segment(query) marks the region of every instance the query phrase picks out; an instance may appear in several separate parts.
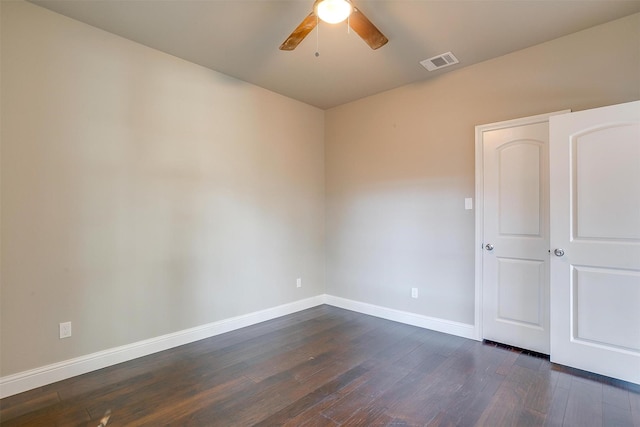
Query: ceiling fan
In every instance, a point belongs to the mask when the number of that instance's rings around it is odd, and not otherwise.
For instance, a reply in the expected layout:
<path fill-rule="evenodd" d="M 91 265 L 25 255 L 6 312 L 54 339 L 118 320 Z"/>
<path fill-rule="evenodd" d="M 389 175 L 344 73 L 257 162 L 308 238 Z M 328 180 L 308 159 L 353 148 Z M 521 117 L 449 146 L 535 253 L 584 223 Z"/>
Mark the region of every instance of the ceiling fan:
<path fill-rule="evenodd" d="M 388 40 L 378 29 L 359 9 L 352 5 L 351 0 L 314 0 L 313 11 L 307 16 L 281 45 L 279 50 L 294 50 L 311 31 L 316 27 L 319 19 L 331 24 L 342 22 L 349 17 L 348 25 L 352 29 L 374 50 L 379 48 L 386 44 Z"/>

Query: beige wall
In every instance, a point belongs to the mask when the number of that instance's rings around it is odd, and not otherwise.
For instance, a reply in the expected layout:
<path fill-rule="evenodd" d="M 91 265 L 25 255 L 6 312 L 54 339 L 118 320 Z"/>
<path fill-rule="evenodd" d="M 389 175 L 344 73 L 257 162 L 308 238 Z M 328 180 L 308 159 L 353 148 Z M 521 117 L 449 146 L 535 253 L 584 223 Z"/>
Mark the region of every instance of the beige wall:
<path fill-rule="evenodd" d="M 473 323 L 473 211 L 464 211 L 463 198 L 474 196 L 474 125 L 567 108 L 578 110 L 640 98 L 640 14 L 554 41 L 346 105 L 325 112 L 150 49 L 23 2 L 2 2 L 1 131 L 1 376 L 324 293 L 449 320 Z M 58 322 L 73 321 L 73 338 L 58 340 Z M 410 299 L 409 288 L 420 288 L 420 299 Z M 295 277 L 303 277 L 304 287 L 295 289 Z"/>
<path fill-rule="evenodd" d="M 579 110 L 640 99 L 640 13 L 632 16 L 472 66 L 459 69 L 422 83 L 407 86 L 328 110 L 325 119 L 327 218 L 327 294 L 434 317 L 471 324 L 474 319 L 474 211 L 464 211 L 464 197 L 474 197 L 474 129 L 477 125 L 565 109 Z M 410 299 L 410 287 L 419 287 L 419 299 Z"/>
<path fill-rule="evenodd" d="M 312 107 L 153 50 L 61 16 L 25 2 L 2 2 L 2 120 L 1 197 L 2 207 L 1 370 L 1 376 L 324 293 L 324 112 Z M 58 340 L 58 322 L 73 321 L 73 337 Z M 296 277 L 303 277 L 303 288 L 295 289 Z"/>

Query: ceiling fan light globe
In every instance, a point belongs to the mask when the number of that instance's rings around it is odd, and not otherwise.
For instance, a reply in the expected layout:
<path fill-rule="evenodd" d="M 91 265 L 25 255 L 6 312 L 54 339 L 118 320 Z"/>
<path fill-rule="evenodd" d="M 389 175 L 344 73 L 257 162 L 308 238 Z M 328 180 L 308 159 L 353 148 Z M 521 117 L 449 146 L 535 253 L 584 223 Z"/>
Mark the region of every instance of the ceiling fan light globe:
<path fill-rule="evenodd" d="M 333 24 L 341 22 L 348 18 L 352 11 L 352 5 L 346 0 L 323 0 L 316 3 L 314 13 L 322 20 L 330 24 Z"/>

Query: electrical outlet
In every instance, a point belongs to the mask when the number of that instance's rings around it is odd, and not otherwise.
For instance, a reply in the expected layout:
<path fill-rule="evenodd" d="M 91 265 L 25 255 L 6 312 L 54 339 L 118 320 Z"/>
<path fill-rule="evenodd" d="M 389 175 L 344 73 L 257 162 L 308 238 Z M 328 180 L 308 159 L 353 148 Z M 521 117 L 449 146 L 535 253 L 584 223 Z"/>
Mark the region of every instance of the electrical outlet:
<path fill-rule="evenodd" d="M 296 283 L 297 288 L 303 287 L 302 286 L 302 280 L 301 278 L 297 278 Z"/>
<path fill-rule="evenodd" d="M 417 300 L 418 296 L 418 288 L 411 288 L 411 296 L 412 298 L 416 298 Z"/>
<path fill-rule="evenodd" d="M 65 322 L 59 324 L 59 338 L 61 339 L 71 337 L 72 333 L 72 329 L 71 322 Z"/>

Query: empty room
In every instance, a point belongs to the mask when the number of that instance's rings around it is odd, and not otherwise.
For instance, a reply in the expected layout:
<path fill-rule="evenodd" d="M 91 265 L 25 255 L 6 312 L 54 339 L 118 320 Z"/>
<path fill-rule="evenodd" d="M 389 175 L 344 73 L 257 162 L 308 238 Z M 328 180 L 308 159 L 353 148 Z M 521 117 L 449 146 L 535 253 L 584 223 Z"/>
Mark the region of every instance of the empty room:
<path fill-rule="evenodd" d="M 0 0 L 0 425 L 5 426 L 252 426 L 640 426 L 640 0 Z"/>

